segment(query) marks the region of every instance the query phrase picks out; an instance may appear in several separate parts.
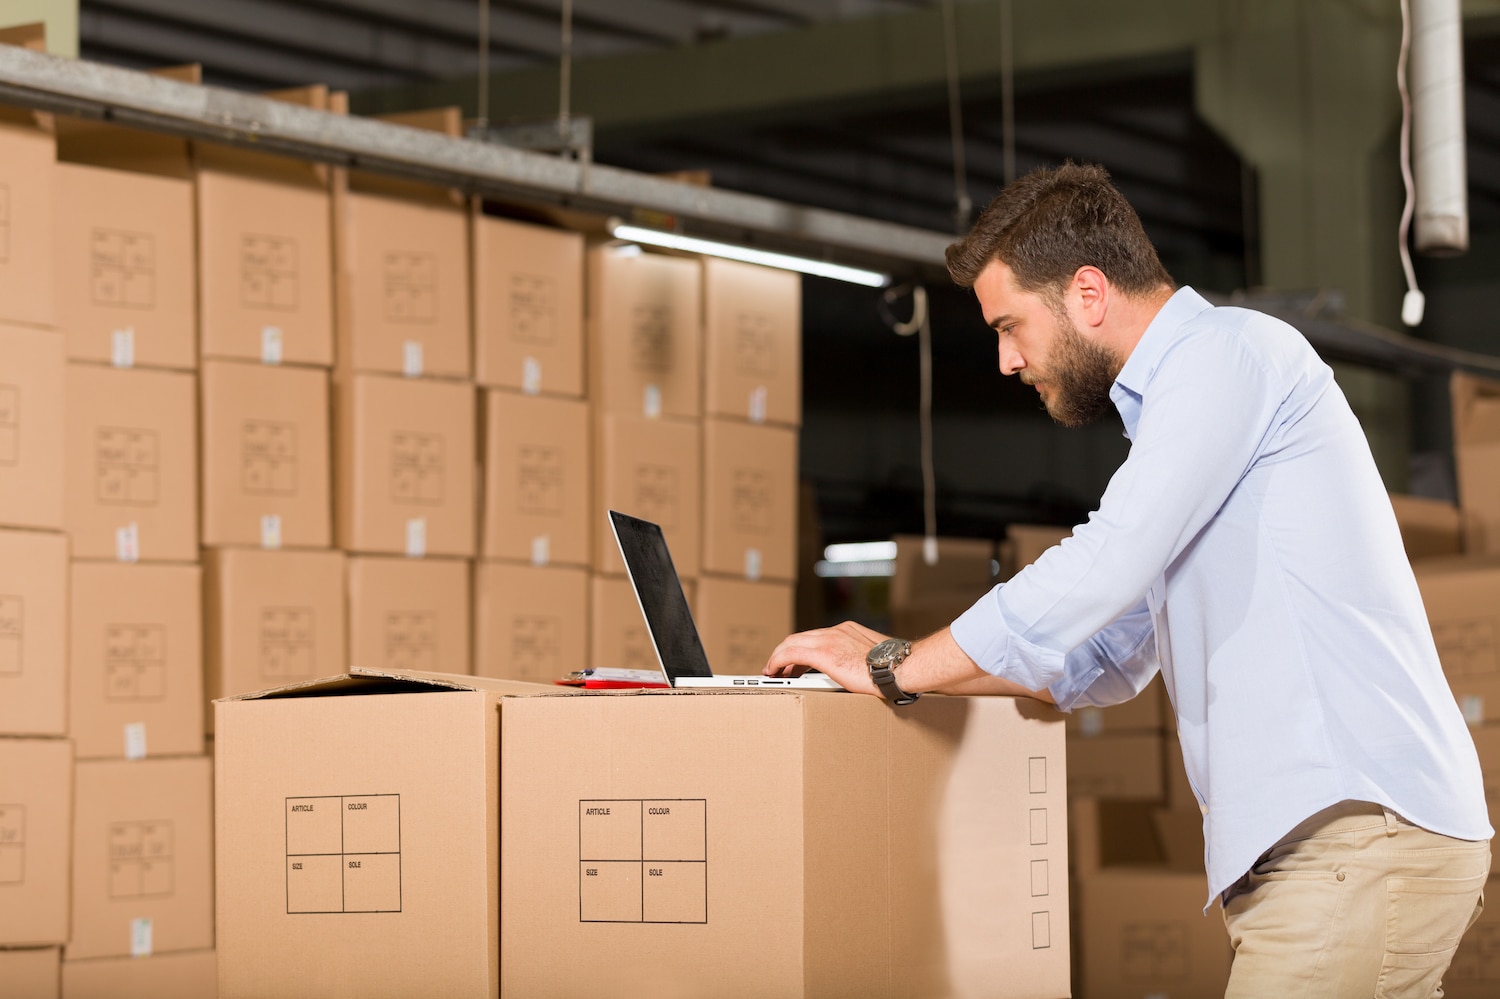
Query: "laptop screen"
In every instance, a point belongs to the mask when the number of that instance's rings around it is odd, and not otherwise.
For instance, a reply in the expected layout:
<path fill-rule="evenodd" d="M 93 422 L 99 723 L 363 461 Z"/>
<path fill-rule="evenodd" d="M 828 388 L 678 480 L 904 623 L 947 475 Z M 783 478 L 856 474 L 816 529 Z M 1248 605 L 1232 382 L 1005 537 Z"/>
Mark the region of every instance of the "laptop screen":
<path fill-rule="evenodd" d="M 611 510 L 608 515 L 659 660 L 669 680 L 674 682 L 680 677 L 708 677 L 712 673 L 661 529 L 657 524 Z"/>

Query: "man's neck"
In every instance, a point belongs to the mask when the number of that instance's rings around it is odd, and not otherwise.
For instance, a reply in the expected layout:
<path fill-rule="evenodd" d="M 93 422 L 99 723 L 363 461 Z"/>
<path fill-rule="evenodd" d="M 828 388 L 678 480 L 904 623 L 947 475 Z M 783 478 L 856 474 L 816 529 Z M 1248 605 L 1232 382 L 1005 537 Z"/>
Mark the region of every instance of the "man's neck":
<path fill-rule="evenodd" d="M 1175 293 L 1176 289 L 1164 285 L 1154 291 L 1141 296 L 1117 295 L 1110 304 L 1109 321 L 1111 328 L 1110 339 L 1121 368 L 1132 353 L 1152 321 Z"/>

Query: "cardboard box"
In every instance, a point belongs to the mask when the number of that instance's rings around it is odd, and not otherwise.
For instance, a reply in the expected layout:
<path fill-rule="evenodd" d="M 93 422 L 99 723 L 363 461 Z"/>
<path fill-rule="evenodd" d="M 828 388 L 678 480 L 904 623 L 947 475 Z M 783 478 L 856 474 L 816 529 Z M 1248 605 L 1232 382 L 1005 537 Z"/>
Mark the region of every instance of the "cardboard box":
<path fill-rule="evenodd" d="M 795 631 L 793 610 L 794 596 L 792 584 L 755 582 L 704 575 L 698 580 L 694 616 L 707 658 L 715 674 L 760 674 L 771 653 L 785 637 Z"/>
<path fill-rule="evenodd" d="M 1473 925 L 1466 932 L 1442 981 L 1444 999 L 1491 999 L 1500 993 L 1500 907 L 1490 902 Z M 1493 877 L 1486 883 L 1486 900 L 1500 899 L 1500 877 Z"/>
<path fill-rule="evenodd" d="M 493 390 L 483 393 L 483 459 L 485 479 L 481 554 L 486 558 L 586 566 L 590 565 L 594 520 L 589 408 L 583 401 L 523 395 L 514 392 Z"/>
<path fill-rule="evenodd" d="M 371 375 L 354 375 L 335 383 L 337 450 L 336 487 L 338 545 L 352 552 L 473 557 L 477 548 L 476 475 L 476 397 L 472 384 Z"/>
<path fill-rule="evenodd" d="M 432 189 L 436 196 L 422 201 L 351 190 L 335 198 L 341 208 L 337 234 L 341 311 L 337 318 L 339 368 L 351 371 L 466 378 L 471 374 L 468 216 L 462 204 L 442 198 L 440 189 Z"/>
<path fill-rule="evenodd" d="M 1390 494 L 1391 500 L 1408 558 L 1413 561 L 1424 558 L 1458 555 L 1463 552 L 1463 535 L 1462 516 L 1457 506 L 1447 501 L 1399 494 Z"/>
<path fill-rule="evenodd" d="M 218 702 L 216 748 L 219 996 L 322 998 L 334 994 L 410 996 L 494 996 L 498 992 L 500 695 L 554 689 L 480 677 L 390 674 L 355 669 L 356 674 L 286 691 L 289 697 L 266 692 Z M 382 696 L 307 696 L 367 693 Z"/>
<path fill-rule="evenodd" d="M 67 335 L 67 355 L 75 360 L 184 369 L 195 369 L 198 361 L 196 264 L 194 239 L 193 186 L 183 161 L 174 176 L 72 163 L 57 163 L 56 270 L 58 280 L 57 323 Z"/>
<path fill-rule="evenodd" d="M 211 950 L 159 954 L 144 958 L 106 958 L 64 961 L 62 965 L 62 999 L 203 999 L 217 995 L 216 954 Z"/>
<path fill-rule="evenodd" d="M 580 234 L 476 214 L 472 223 L 474 288 L 475 374 L 480 385 L 578 398 L 585 394 L 584 353 L 584 237 Z"/>
<path fill-rule="evenodd" d="M 404 670 L 420 669 L 464 674 L 472 672 L 470 644 L 470 562 L 453 559 L 415 559 L 359 556 L 348 559 L 349 661 L 372 668 Z"/>
<path fill-rule="evenodd" d="M 57 332 L 26 328 L 0 323 L 0 525 L 58 530 L 64 526 L 64 434 L 66 385 L 63 337 Z"/>
<path fill-rule="evenodd" d="M 64 957 L 69 960 L 98 957 L 146 957 L 159 952 L 211 949 L 214 945 L 213 902 L 213 815 L 211 762 L 206 756 L 129 761 L 103 760 L 78 762 L 75 774 L 75 819 L 73 833 L 72 926 Z"/>
<path fill-rule="evenodd" d="M 628 578 L 593 575 L 589 585 L 589 647 L 588 666 L 650 670 L 661 670 L 661 665 L 646 627 L 640 606 Z"/>
<path fill-rule="evenodd" d="M 1460 558 L 1424 560 L 1413 565 L 1445 676 L 1469 724 L 1500 720 L 1500 559 Z"/>
<path fill-rule="evenodd" d="M 702 410 L 702 345 L 701 266 L 698 260 L 640 252 L 638 247 L 602 246 L 588 252 L 588 316 L 590 399 L 598 413 L 655 417 L 700 418 Z"/>
<path fill-rule="evenodd" d="M 1160 801 L 1163 796 L 1163 737 L 1155 733 L 1103 735 L 1091 738 L 1073 737 L 1068 738 L 1068 791 L 1070 795 L 1122 800 Z"/>
<path fill-rule="evenodd" d="M 69 937 L 70 830 L 73 826 L 73 757 L 71 743 L 64 739 L 0 738 L 0 946 L 41 946 L 65 943 Z"/>
<path fill-rule="evenodd" d="M 202 357 L 329 366 L 334 360 L 331 207 L 327 167 L 299 160 L 195 142 L 200 299 L 200 342 Z M 267 95 L 323 110 L 328 108 L 326 88 L 316 87 Z"/>
<path fill-rule="evenodd" d="M 588 573 L 583 568 L 482 561 L 475 566 L 475 674 L 547 684 L 589 665 L 591 623 Z"/>
<path fill-rule="evenodd" d="M 62 736 L 67 733 L 67 676 L 69 564 L 66 535 L 5 530 L 0 532 L 0 735 Z"/>
<path fill-rule="evenodd" d="M 1482 555 L 1500 555 L 1500 381 L 1454 371 L 1450 381 L 1455 465 L 1459 506 L 1463 515 L 1466 552 Z"/>
<path fill-rule="evenodd" d="M 1164 715 L 1170 711 L 1160 673 L 1137 696 L 1128 701 L 1106 707 L 1083 706 L 1065 714 L 1068 733 L 1088 738 L 1104 734 L 1140 732 L 1161 733 Z"/>
<path fill-rule="evenodd" d="M 809 692 L 657 692 L 506 699 L 501 708 L 501 995 L 722 995 L 728 982 L 744 995 L 1059 996 L 1068 992 L 1068 896 L 1060 723 L 1053 711 L 1031 699 L 927 697 L 899 714 L 875 697 Z M 900 927 L 901 947 L 890 947 L 892 927 Z"/>
<path fill-rule="evenodd" d="M 67 373 L 65 520 L 75 558 L 132 561 L 196 561 L 198 549 L 198 446 L 196 410 L 196 376 L 180 372 L 117 369 L 91 364 L 69 363 Z"/>
<path fill-rule="evenodd" d="M 991 539 L 936 537 L 937 561 L 928 566 L 925 556 L 926 538 L 918 535 L 897 535 L 895 564 L 890 583 L 889 606 L 892 632 L 905 637 L 918 638 L 945 628 L 993 587 L 996 580 L 996 545 Z"/>
<path fill-rule="evenodd" d="M 1031 564 L 1050 548 L 1071 536 L 1072 529 L 1053 525 L 1010 524 L 1006 530 L 1006 544 L 1002 547 L 1005 557 L 1001 559 L 1001 574 L 1003 578 L 1008 578 Z"/>
<path fill-rule="evenodd" d="M 224 549 L 204 551 L 205 691 L 209 699 L 336 674 L 346 667 L 345 555 L 339 551 L 272 552 L 249 549 Z M 211 704 L 207 720 L 212 723 Z"/>
<path fill-rule="evenodd" d="M 614 510 L 654 522 L 662 527 L 678 575 L 684 578 L 696 578 L 701 566 L 702 522 L 701 507 L 702 499 L 701 432 L 698 423 L 620 415 L 604 415 L 597 420 L 594 444 L 594 477 L 596 493 L 593 552 L 595 570 L 608 574 L 624 575 L 625 567 L 606 514 Z"/>
<path fill-rule="evenodd" d="M 5 983 L 5 995 L 10 999 L 58 999 L 60 976 L 60 948 L 0 949 L 0 982 Z"/>
<path fill-rule="evenodd" d="M 331 545 L 329 387 L 326 371 L 223 361 L 204 361 L 202 373 L 203 469 L 203 544 L 325 548 Z"/>
<path fill-rule="evenodd" d="M 54 268 L 55 141 L 48 115 L 14 107 L 0 107 L 0 320 L 50 327 L 55 325 Z"/>
<path fill-rule="evenodd" d="M 801 423 L 801 277 L 796 273 L 716 258 L 702 260 L 705 325 L 705 414 L 795 426 Z"/>
<path fill-rule="evenodd" d="M 721 419 L 707 419 L 703 426 L 704 454 L 703 464 L 704 488 L 702 570 L 750 579 L 795 580 L 797 573 L 797 431 L 788 428 L 756 425 Z"/>
<path fill-rule="evenodd" d="M 69 664 L 70 717 L 69 730 L 79 759 L 203 754 L 202 574 L 198 565 L 138 565 L 80 562 L 72 564 Z"/>
<path fill-rule="evenodd" d="M 1153 995 L 1193 997 L 1222 996 L 1228 981 L 1232 952 L 1222 921 L 1212 912 L 1208 918 L 1201 913 L 1207 893 L 1205 875 L 1150 867 L 1106 868 L 1079 879 L 1081 975 L 1080 994 L 1093 999 L 1139 999 Z"/>

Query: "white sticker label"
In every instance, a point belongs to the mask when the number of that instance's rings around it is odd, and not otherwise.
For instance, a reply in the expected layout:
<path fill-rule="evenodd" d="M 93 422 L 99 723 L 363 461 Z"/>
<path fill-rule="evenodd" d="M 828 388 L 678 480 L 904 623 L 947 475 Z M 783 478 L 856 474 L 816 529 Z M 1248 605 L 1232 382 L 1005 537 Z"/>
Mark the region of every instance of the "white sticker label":
<path fill-rule="evenodd" d="M 768 390 L 766 386 L 759 386 L 750 392 L 749 401 L 749 420 L 753 423 L 764 423 L 766 419 L 768 402 Z"/>
<path fill-rule="evenodd" d="M 114 330 L 111 336 L 111 362 L 114 367 L 121 368 L 132 368 L 135 362 L 134 339 L 134 332 L 133 327 L 127 327 L 122 329 Z"/>
<path fill-rule="evenodd" d="M 535 395 L 540 393 L 542 384 L 542 369 L 541 362 L 535 358 L 527 356 L 523 360 L 522 383 L 523 393 Z"/>
<path fill-rule="evenodd" d="M 1484 699 L 1482 695 L 1470 695 L 1460 697 L 1460 707 L 1467 724 L 1472 727 L 1478 727 L 1482 725 L 1484 720 Z"/>
<path fill-rule="evenodd" d="M 266 364 L 279 365 L 283 359 L 283 334 L 281 328 L 274 326 L 266 326 L 262 328 L 261 339 L 261 361 Z"/>
<path fill-rule="evenodd" d="M 760 580 L 762 569 L 762 554 L 760 549 L 753 547 L 745 549 L 745 575 L 748 580 L 755 581 Z"/>
<path fill-rule="evenodd" d="M 153 929 L 152 918 L 133 918 L 130 923 L 131 935 L 131 957 L 150 957 L 153 951 L 152 933 Z"/>
<path fill-rule="evenodd" d="M 648 384 L 645 388 L 644 392 L 643 407 L 644 415 L 649 418 L 659 418 L 662 413 L 662 399 L 660 387 L 655 384 Z"/>
<path fill-rule="evenodd" d="M 132 563 L 139 561 L 139 550 L 138 525 L 133 522 L 116 529 L 116 556 L 118 561 Z"/>
<path fill-rule="evenodd" d="M 403 344 L 403 374 L 407 377 L 420 377 L 424 370 L 424 360 L 423 345 L 420 341 L 405 340 Z"/>
<path fill-rule="evenodd" d="M 144 722 L 137 722 L 124 724 L 124 731 L 125 757 L 130 760 L 138 760 L 147 757 L 146 726 Z"/>
<path fill-rule="evenodd" d="M 406 524 L 406 537 L 405 552 L 408 557 L 425 557 L 427 545 L 425 517 L 407 519 Z"/>
<path fill-rule="evenodd" d="M 1104 726 L 1102 710 L 1095 706 L 1086 706 L 1078 710 L 1078 717 L 1080 732 L 1085 737 L 1097 737 L 1103 730 Z"/>
<path fill-rule="evenodd" d="M 268 550 L 279 550 L 282 546 L 282 525 L 280 516 L 273 514 L 262 515 L 260 522 L 260 530 L 261 548 Z"/>
<path fill-rule="evenodd" d="M 546 566 L 550 561 L 550 535 L 541 535 L 533 538 L 531 544 L 531 563 L 536 566 Z"/>

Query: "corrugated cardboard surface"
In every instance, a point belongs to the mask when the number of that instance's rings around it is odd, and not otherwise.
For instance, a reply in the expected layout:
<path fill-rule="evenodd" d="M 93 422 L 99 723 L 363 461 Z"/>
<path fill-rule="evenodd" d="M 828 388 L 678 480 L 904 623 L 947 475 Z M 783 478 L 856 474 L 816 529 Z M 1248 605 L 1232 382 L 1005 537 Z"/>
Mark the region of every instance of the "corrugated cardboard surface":
<path fill-rule="evenodd" d="M 56 270 L 60 290 L 57 305 L 58 326 L 66 333 L 69 358 L 106 363 L 117 357 L 117 335 L 128 337 L 132 364 L 183 369 L 198 367 L 196 276 L 192 184 L 191 179 L 69 163 L 57 164 Z"/>
<path fill-rule="evenodd" d="M 1413 566 L 1444 672 L 1455 695 L 1470 722 L 1500 720 L 1500 560 L 1492 558 L 1462 558 L 1423 560 Z"/>
<path fill-rule="evenodd" d="M 475 321 L 475 375 L 481 385 L 574 397 L 584 396 L 584 238 L 579 234 L 475 214 L 472 225 Z"/>
<path fill-rule="evenodd" d="M 625 567 L 605 513 L 614 510 L 660 524 L 678 575 L 685 578 L 696 578 L 701 567 L 703 479 L 700 450 L 702 433 L 697 422 L 618 415 L 602 415 L 596 423 L 594 477 L 597 494 L 593 551 L 595 569 L 606 574 L 624 575 Z"/>
<path fill-rule="evenodd" d="M 482 562 L 475 566 L 475 597 L 476 639 L 474 673 L 485 676 L 548 683 L 591 664 L 589 656 L 591 623 L 588 573 L 584 569 L 566 566 L 534 566 L 520 563 Z"/>
<path fill-rule="evenodd" d="M 1106 734 L 1090 738 L 1070 737 L 1068 741 L 1069 764 L 1068 787 L 1069 795 L 1131 800 L 1161 800 L 1163 793 L 1163 737 L 1156 733 Z"/>
<path fill-rule="evenodd" d="M 484 393 L 484 460 L 485 476 L 482 553 L 487 558 L 587 566 L 591 560 L 590 546 L 595 528 L 594 520 L 589 408 L 583 401 L 534 396 L 494 390 Z"/>
<path fill-rule="evenodd" d="M 57 332 L 19 327 L 0 322 L 0 525 L 58 530 L 64 526 L 64 405 L 66 394 L 62 335 Z"/>
<path fill-rule="evenodd" d="M 1450 394 L 1452 402 L 1454 453 L 1459 505 L 1463 514 L 1465 533 L 1465 550 L 1473 554 L 1500 555 L 1500 381 L 1455 371 L 1451 377 Z"/>
<path fill-rule="evenodd" d="M 71 743 L 64 739 L 32 739 L 0 738 L 0 946 L 30 946 L 66 943 L 69 936 L 69 848 L 73 817 L 73 757 Z"/>
<path fill-rule="evenodd" d="M 1205 919 L 1201 910 L 1206 891 L 1204 874 L 1145 868 L 1107 868 L 1079 879 L 1082 974 L 1080 994 L 1093 999 L 1138 999 L 1152 995 L 1202 997 L 1223 995 L 1233 954 L 1221 920 L 1214 913 Z"/>
<path fill-rule="evenodd" d="M 125 370 L 91 364 L 69 363 L 67 373 L 66 521 L 74 558 L 117 559 L 128 545 L 121 536 L 132 536 L 139 561 L 195 561 L 198 549 L 198 450 L 195 374 L 141 369 Z"/>
<path fill-rule="evenodd" d="M 463 674 L 472 672 L 470 644 L 470 562 L 456 559 L 417 559 L 359 556 L 348 559 L 349 662 L 377 669 L 436 671 Z"/>
<path fill-rule="evenodd" d="M 10 999 L 58 999 L 60 983 L 60 948 L 44 948 L 7 950 L 0 949 L 0 982 L 4 983 L 6 996 Z"/>
<path fill-rule="evenodd" d="M 203 478 L 203 544 L 208 545 L 263 545 L 267 516 L 278 519 L 280 546 L 320 548 L 331 545 L 330 480 L 330 427 L 328 374 L 322 370 L 226 361 L 205 361 L 202 368 Z"/>
<path fill-rule="evenodd" d="M 589 399 L 599 413 L 673 417 L 697 420 L 702 414 L 702 351 L 701 266 L 699 260 L 623 250 L 607 245 L 588 251 Z"/>
<path fill-rule="evenodd" d="M 72 565 L 69 665 L 70 714 L 69 729 L 79 758 L 118 758 L 131 755 L 200 755 L 203 751 L 202 574 L 198 565 L 143 565 L 79 562 Z"/>
<path fill-rule="evenodd" d="M 1057 996 L 1068 990 L 1068 914 L 1061 728 L 1055 713 L 1032 701 L 928 697 L 899 715 L 876 698 L 830 693 L 659 693 L 507 700 L 502 708 L 501 791 L 501 993 L 542 997 L 599 994 L 829 996 Z"/>
<path fill-rule="evenodd" d="M 705 414 L 797 426 L 801 421 L 801 277 L 796 273 L 716 258 L 703 259 L 705 331 Z"/>
<path fill-rule="evenodd" d="M 1500 994 L 1500 907 L 1489 901 L 1476 923 L 1466 932 L 1442 981 L 1444 999 L 1491 999 Z M 1500 877 L 1493 877 L 1486 883 L 1486 900 L 1500 899 Z"/>
<path fill-rule="evenodd" d="M 357 552 L 472 557 L 477 551 L 477 521 L 475 489 L 476 439 L 476 399 L 474 386 L 464 383 L 355 374 L 335 383 L 338 447 L 336 476 L 337 534 L 339 546 Z M 421 542 L 414 547 L 414 532 L 419 532 Z"/>
<path fill-rule="evenodd" d="M 54 326 L 54 250 L 55 142 L 51 132 L 38 126 L 49 119 L 42 114 L 15 108 L 0 109 L 0 186 L 5 208 L 0 237 L 0 319 L 44 326 Z"/>
<path fill-rule="evenodd" d="M 777 645 L 794 630 L 793 609 L 794 595 L 791 583 L 755 582 L 704 575 L 697 582 L 697 597 L 694 607 L 694 618 L 709 662 L 715 674 L 759 674 Z"/>
<path fill-rule="evenodd" d="M 343 208 L 342 231 L 337 234 L 340 248 L 339 279 L 346 284 L 339 297 L 349 307 L 339 318 L 339 365 L 354 371 L 466 378 L 471 374 L 468 215 L 461 206 L 350 191 L 339 199 Z"/>
<path fill-rule="evenodd" d="M 149 932 L 150 953 L 213 948 L 213 817 L 211 761 L 206 756 L 128 761 L 81 761 L 76 765 L 72 882 L 72 929 L 64 954 L 67 959 L 130 956 Z"/>
<path fill-rule="evenodd" d="M 1462 554 L 1463 549 L 1463 532 L 1461 511 L 1451 502 L 1424 497 L 1391 494 L 1391 500 L 1408 558 L 1413 560 Z"/>
<path fill-rule="evenodd" d="M 69 960 L 62 964 L 62 999 L 211 999 L 217 992 L 215 951 L 213 950 L 160 954 L 145 958 L 104 958 L 88 960 Z"/>
<path fill-rule="evenodd" d="M 67 633 L 69 575 L 68 538 L 63 534 L 0 530 L 0 735 L 31 735 L 60 736 L 67 733 Z"/>
<path fill-rule="evenodd" d="M 797 575 L 797 432 L 793 429 L 712 418 L 703 424 L 704 457 L 703 462 L 704 489 L 702 570 L 754 579 L 792 581 Z"/>
<path fill-rule="evenodd" d="M 924 538 L 919 535 L 898 535 L 893 538 L 896 545 L 896 563 L 891 581 L 890 601 L 893 609 L 942 598 L 965 609 L 991 588 L 994 582 L 995 543 L 991 539 L 947 537 L 937 537 L 937 562 L 929 566 L 924 557 Z"/>
<path fill-rule="evenodd" d="M 615 668 L 661 670 L 661 665 L 644 622 L 641 609 L 628 578 L 593 575 L 589 585 L 589 654 L 588 665 Z"/>

